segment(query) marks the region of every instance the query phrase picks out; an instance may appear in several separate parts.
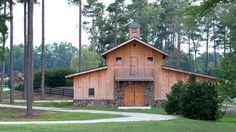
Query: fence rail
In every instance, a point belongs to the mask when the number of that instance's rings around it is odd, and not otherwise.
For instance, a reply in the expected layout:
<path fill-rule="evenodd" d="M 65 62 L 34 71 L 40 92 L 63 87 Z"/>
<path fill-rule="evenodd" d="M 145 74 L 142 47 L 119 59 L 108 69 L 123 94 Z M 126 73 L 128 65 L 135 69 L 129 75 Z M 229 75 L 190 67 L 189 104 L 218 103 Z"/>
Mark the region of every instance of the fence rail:
<path fill-rule="evenodd" d="M 56 87 L 52 88 L 50 87 L 45 87 L 45 93 L 51 95 L 59 95 L 73 97 L 73 92 L 74 94 L 73 89 L 74 88 L 62 87 Z"/>

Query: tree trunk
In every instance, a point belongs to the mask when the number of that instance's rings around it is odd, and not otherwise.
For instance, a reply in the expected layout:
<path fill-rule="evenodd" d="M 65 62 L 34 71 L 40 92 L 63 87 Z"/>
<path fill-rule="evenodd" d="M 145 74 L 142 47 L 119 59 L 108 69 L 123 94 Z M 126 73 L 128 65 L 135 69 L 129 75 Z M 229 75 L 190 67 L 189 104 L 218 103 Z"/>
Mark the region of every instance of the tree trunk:
<path fill-rule="evenodd" d="M 5 80 L 4 82 L 5 77 L 4 79 L 5 73 L 5 51 L 6 37 L 6 33 L 5 31 L 2 35 L 2 44 L 3 42 L 2 51 L 2 67 L 1 82 L 1 88 L 0 93 L 1 91 L 0 96 L 0 102 L 4 101 L 3 100 L 3 92 L 4 84 Z M 6 15 L 6 0 L 4 0 L 4 15 Z M 5 24 L 5 19 L 4 22 Z"/>
<path fill-rule="evenodd" d="M 176 64 L 176 68 L 179 69 L 180 67 L 180 63 L 181 55 L 180 51 L 181 53 L 180 47 L 181 49 L 181 36 L 179 31 L 177 34 L 178 35 L 177 42 L 177 55 Z"/>
<path fill-rule="evenodd" d="M 33 98 L 32 94 L 33 90 L 33 16 L 34 4 L 34 0 L 28 0 L 28 36 L 27 53 L 27 66 L 26 64 L 27 74 L 26 86 L 27 90 L 27 116 L 31 116 L 33 115 L 32 106 Z"/>
<path fill-rule="evenodd" d="M 42 47 L 41 60 L 41 100 L 44 100 L 45 98 L 45 70 L 44 63 L 45 65 L 44 61 L 44 57 L 45 41 L 45 32 L 44 27 L 45 29 L 45 23 L 44 21 L 45 17 L 44 12 L 45 14 L 44 1 L 45 0 L 42 0 L 42 45 L 41 49 Z"/>
<path fill-rule="evenodd" d="M 228 52 L 232 53 L 232 44 L 233 40 L 232 42 L 233 35 L 232 34 L 232 30 L 230 28 L 230 32 L 229 35 L 230 33 L 229 44 L 229 49 L 230 51 Z"/>
<path fill-rule="evenodd" d="M 191 48 L 190 37 L 188 37 L 188 53 L 189 51 L 188 55 L 189 55 L 188 59 L 189 71 L 193 70 L 191 68 Z"/>
<path fill-rule="evenodd" d="M 115 43 L 114 41 L 114 46 L 118 45 L 117 44 L 117 24 L 118 10 L 118 0 L 115 0 L 115 28 L 114 35 L 114 39 Z"/>
<path fill-rule="evenodd" d="M 224 34 L 223 47 L 223 54 L 225 58 L 226 50 L 226 27 L 224 27 Z"/>
<path fill-rule="evenodd" d="M 192 39 L 194 50 L 194 70 L 195 74 L 197 71 L 196 58 L 197 51 L 196 42 L 195 44 L 194 39 Z"/>
<path fill-rule="evenodd" d="M 216 69 L 217 65 L 217 61 L 216 50 L 217 46 L 215 38 L 214 37 L 213 45 L 214 43 L 213 49 L 214 47 L 214 66 Z M 213 24 L 213 33 L 215 37 L 215 31 L 216 33 L 215 28 L 215 17 L 214 15 Z"/>
<path fill-rule="evenodd" d="M 26 77 L 27 74 L 27 70 L 26 68 L 27 62 L 27 51 L 26 53 L 27 45 L 27 0 L 24 0 L 24 85 L 23 98 L 26 98 L 26 90 L 27 92 L 26 86 L 27 75 Z"/>
<path fill-rule="evenodd" d="M 206 47 L 206 52 L 205 65 L 205 74 L 208 74 L 208 55 L 209 41 L 209 28 L 207 31 L 207 34 L 206 38 L 207 36 Z"/>
<path fill-rule="evenodd" d="M 13 1 L 11 0 L 10 3 L 10 17 L 11 15 L 10 24 L 10 103 L 13 104 L 14 102 L 14 73 L 13 58 Z"/>
<path fill-rule="evenodd" d="M 80 11 L 82 11 L 81 7 L 82 9 L 82 4 L 81 0 L 79 0 L 79 71 L 82 71 L 82 46 L 81 42 L 82 32 L 81 30 L 82 26 L 82 12 Z"/>

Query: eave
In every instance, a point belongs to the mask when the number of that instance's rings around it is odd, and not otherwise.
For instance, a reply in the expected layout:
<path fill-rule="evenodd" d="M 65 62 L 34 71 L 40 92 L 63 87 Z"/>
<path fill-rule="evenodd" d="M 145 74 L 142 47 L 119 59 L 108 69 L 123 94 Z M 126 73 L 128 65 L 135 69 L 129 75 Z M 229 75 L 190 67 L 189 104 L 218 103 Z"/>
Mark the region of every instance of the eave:
<path fill-rule="evenodd" d="M 90 73 L 98 71 L 105 70 L 109 67 L 106 66 L 105 67 L 101 67 L 94 69 L 92 69 L 85 71 L 80 72 L 73 74 L 65 76 L 66 79 L 73 79 L 74 77 L 79 76 L 81 75 Z"/>

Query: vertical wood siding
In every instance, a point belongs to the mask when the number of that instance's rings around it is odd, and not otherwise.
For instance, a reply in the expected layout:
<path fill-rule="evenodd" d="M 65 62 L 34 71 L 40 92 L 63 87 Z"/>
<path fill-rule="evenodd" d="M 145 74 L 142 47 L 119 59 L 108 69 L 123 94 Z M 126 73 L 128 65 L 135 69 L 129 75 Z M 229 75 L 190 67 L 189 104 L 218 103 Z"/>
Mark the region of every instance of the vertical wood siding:
<path fill-rule="evenodd" d="M 126 69 L 130 68 L 130 57 L 137 57 L 137 69 L 153 69 L 154 83 L 154 95 L 155 99 L 161 100 L 165 99 L 165 95 L 170 92 L 172 86 L 180 80 L 187 81 L 189 77 L 189 74 L 165 69 L 161 68 L 164 63 L 163 54 L 160 53 L 134 40 L 127 44 L 109 53 L 105 56 L 108 69 L 89 73 L 74 77 L 74 99 L 114 99 L 115 69 L 118 68 L 122 68 Z M 88 96 L 88 88 L 95 88 L 95 96 Z M 117 57 L 122 57 L 122 65 L 116 65 L 115 63 Z M 149 65 L 147 63 L 147 57 L 153 57 L 153 64 Z M 205 77 L 201 77 L 197 76 L 197 80 L 212 80 Z M 134 46 L 135 43 L 135 48 Z"/>

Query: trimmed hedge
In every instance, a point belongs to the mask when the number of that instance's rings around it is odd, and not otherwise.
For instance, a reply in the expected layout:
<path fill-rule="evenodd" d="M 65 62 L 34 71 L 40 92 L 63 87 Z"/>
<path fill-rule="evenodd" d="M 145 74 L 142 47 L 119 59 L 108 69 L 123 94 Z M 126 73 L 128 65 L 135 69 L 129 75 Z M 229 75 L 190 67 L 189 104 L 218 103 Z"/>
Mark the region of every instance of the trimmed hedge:
<path fill-rule="evenodd" d="M 53 87 L 68 86 L 72 86 L 73 84 L 74 83 L 70 80 L 65 79 L 65 76 L 70 74 L 74 73 L 74 71 L 70 69 L 60 68 L 55 69 L 49 70 L 45 72 L 45 85 L 49 87 Z M 36 89 L 40 88 L 41 80 L 41 72 L 36 72 L 34 75 L 34 89 Z"/>
<path fill-rule="evenodd" d="M 220 112 L 221 105 L 223 101 L 219 98 L 218 93 L 216 89 L 216 84 L 209 82 L 198 82 L 196 81 L 196 77 L 192 75 L 193 76 L 190 76 L 189 80 L 185 85 L 183 82 L 179 82 L 172 87 L 172 90 L 170 94 L 167 94 L 167 99 L 168 99 L 164 106 L 166 112 L 170 114 L 173 114 L 182 115 L 185 117 L 193 119 L 208 120 L 218 120 L 221 116 L 221 110 Z"/>

